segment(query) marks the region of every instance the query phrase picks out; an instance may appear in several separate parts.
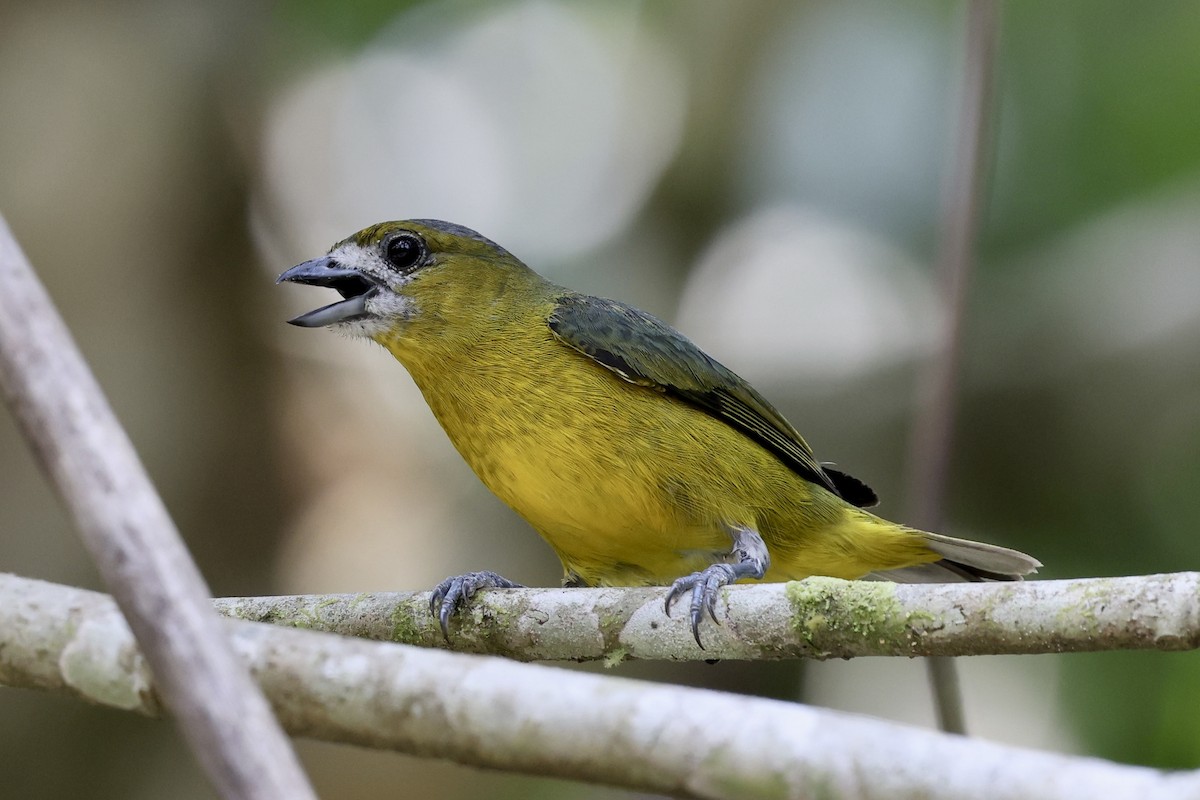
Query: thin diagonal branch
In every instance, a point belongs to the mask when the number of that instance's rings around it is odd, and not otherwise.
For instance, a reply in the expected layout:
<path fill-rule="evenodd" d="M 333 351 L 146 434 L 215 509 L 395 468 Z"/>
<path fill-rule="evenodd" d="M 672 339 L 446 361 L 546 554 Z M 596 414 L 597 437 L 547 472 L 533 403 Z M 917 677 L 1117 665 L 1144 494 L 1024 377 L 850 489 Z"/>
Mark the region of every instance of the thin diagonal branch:
<path fill-rule="evenodd" d="M 449 653 L 230 620 L 234 644 L 271 699 L 284 725 L 294 734 L 455 760 L 463 764 L 602 783 L 689 798 L 781 798 L 971 800 L 1094 800 L 1140 800 L 1195 796 L 1200 790 L 1200 777 L 1009 747 L 795 704 L 588 674 L 492 658 Z M 73 693 L 88 700 L 143 713 L 156 713 L 153 685 L 126 626 L 106 596 L 7 575 L 0 584 L 0 683 Z M 536 592 L 511 593 L 528 600 Z"/>
<path fill-rule="evenodd" d="M 138 638 L 158 680 L 159 691 L 206 773 L 225 799 L 278 798 L 301 800 L 314 796 L 287 741 L 262 696 L 232 652 L 209 601 L 210 594 L 133 449 L 53 305 L 4 221 L 0 218 L 0 386 L 34 453 L 70 510 L 83 541 Z"/>

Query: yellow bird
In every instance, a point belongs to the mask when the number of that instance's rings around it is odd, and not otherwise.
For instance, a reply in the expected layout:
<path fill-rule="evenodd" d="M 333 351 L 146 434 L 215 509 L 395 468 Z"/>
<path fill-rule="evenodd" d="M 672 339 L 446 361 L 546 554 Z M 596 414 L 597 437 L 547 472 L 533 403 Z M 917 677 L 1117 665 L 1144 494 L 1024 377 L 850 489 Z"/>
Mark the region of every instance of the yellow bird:
<path fill-rule="evenodd" d="M 288 269 L 278 280 L 334 288 L 344 299 L 289 320 L 301 327 L 327 327 L 380 343 L 406 367 L 453 444 L 487 487 L 523 517 L 549 543 L 564 564 L 564 586 L 672 585 L 665 604 L 690 591 L 690 620 L 697 643 L 704 610 L 712 617 L 719 588 L 741 580 L 787 581 L 818 575 L 852 579 L 868 576 L 904 581 L 1012 580 L 1038 569 L 1038 560 L 1011 549 L 924 532 L 889 522 L 863 510 L 877 501 L 866 485 L 819 462 L 798 432 L 752 387 L 667 324 L 629 305 L 568 290 L 545 280 L 497 244 L 462 226 L 433 219 L 378 223 L 335 245 L 327 255 Z M 446 632 L 452 613 L 479 588 L 518 586 L 490 571 L 450 578 L 436 588 L 431 605 Z"/>

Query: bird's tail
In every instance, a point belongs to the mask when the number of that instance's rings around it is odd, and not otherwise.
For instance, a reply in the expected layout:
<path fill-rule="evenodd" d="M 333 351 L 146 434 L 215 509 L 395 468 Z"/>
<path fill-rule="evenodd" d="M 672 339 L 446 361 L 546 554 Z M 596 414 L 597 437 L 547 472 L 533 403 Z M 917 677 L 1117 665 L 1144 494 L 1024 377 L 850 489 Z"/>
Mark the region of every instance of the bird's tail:
<path fill-rule="evenodd" d="M 968 581 L 1003 581 L 1018 580 L 1042 566 L 1040 561 L 1022 552 L 999 546 L 921 531 L 927 547 L 943 557 L 938 561 L 894 569 L 872 572 L 866 577 L 905 583 L 938 583 Z"/>

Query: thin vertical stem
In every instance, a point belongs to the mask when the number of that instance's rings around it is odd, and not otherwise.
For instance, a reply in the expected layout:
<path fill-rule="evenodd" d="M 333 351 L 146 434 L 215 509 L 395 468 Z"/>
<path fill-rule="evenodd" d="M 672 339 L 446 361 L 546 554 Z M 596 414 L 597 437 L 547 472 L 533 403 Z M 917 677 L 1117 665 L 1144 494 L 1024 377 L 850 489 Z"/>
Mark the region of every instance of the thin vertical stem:
<path fill-rule="evenodd" d="M 993 77 L 999 28 L 999 9 L 995 0 L 971 0 L 966 11 L 966 47 L 961 101 L 953 159 L 943 191 L 938 262 L 946 320 L 939 353 L 932 359 L 921 386 L 910 456 L 910 501 L 913 505 L 912 523 L 934 532 L 942 528 L 949 469 L 952 454 L 963 345 L 963 329 L 989 156 L 989 136 L 993 123 Z M 952 732 L 966 732 L 955 664 L 947 659 L 930 659 L 928 669 L 941 729 Z"/>

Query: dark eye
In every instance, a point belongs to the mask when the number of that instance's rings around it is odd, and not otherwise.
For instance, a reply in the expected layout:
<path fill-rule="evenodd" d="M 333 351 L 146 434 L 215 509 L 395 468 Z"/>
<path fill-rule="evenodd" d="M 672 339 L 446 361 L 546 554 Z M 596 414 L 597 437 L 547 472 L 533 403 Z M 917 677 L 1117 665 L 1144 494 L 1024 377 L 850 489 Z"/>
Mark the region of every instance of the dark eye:
<path fill-rule="evenodd" d="M 418 265 L 424 255 L 424 244 L 417 236 L 410 234 L 400 234 L 391 239 L 386 246 L 385 256 L 390 266 L 400 272 L 408 272 Z"/>

